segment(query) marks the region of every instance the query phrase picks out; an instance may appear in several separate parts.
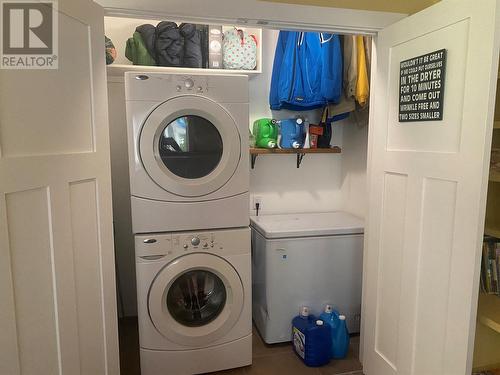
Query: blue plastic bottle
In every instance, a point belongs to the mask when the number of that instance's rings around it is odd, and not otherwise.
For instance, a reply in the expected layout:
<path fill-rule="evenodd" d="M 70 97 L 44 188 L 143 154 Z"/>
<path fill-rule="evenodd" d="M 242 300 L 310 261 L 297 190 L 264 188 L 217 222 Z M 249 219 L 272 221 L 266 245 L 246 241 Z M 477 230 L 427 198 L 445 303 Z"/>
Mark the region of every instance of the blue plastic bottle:
<path fill-rule="evenodd" d="M 288 149 L 295 149 L 302 148 L 304 144 L 305 138 L 304 125 L 304 121 L 301 117 L 294 119 L 285 119 L 279 121 L 279 126 L 278 147 Z"/>
<path fill-rule="evenodd" d="M 338 311 L 334 310 L 332 306 L 330 305 L 326 305 L 325 308 L 324 312 L 320 314 L 320 319 L 324 321 L 329 327 L 331 332 L 331 339 L 330 350 L 331 354 L 330 354 L 333 359 L 334 356 L 334 333 L 336 332 L 336 328 L 340 325 L 339 315 Z"/>
<path fill-rule="evenodd" d="M 346 357 L 348 353 L 350 339 L 348 331 L 346 324 L 346 317 L 343 315 L 339 315 L 338 319 L 339 319 L 338 325 L 334 328 L 332 333 L 333 335 L 332 339 L 333 345 L 333 353 L 332 357 L 336 359 L 341 359 Z"/>
<path fill-rule="evenodd" d="M 330 361 L 331 333 L 329 326 L 325 324 L 322 320 L 316 320 L 313 315 L 309 315 L 309 308 L 303 307 L 299 315 L 292 320 L 292 334 L 294 351 L 304 362 L 307 366 L 314 367 L 325 365 Z"/>

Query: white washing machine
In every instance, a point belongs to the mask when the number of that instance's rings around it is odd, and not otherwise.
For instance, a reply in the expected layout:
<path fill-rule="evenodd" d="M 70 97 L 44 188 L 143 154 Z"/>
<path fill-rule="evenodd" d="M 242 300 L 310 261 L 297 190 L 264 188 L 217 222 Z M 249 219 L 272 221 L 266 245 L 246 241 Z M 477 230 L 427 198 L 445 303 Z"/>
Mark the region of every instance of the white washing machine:
<path fill-rule="evenodd" d="M 249 225 L 248 209 L 249 205 L 248 126 L 248 77 L 241 75 L 221 75 L 148 73 L 127 72 L 125 76 L 132 215 L 133 232 L 140 233 L 219 228 L 242 227 Z"/>
<path fill-rule="evenodd" d="M 140 235 L 135 236 L 141 371 L 142 375 L 170 374 L 175 375 L 202 373 L 250 365 L 252 358 L 250 230 L 246 228 L 212 231 Z"/>
<path fill-rule="evenodd" d="M 301 306 L 308 306 L 313 314 L 319 315 L 326 304 L 330 304 L 342 314 L 346 315 L 346 322 L 350 333 L 360 332 L 362 278 L 363 235 L 364 227 L 362 220 L 345 212 L 329 212 L 325 213 L 312 213 L 251 216 L 252 236 L 253 301 L 253 319 L 264 341 L 269 344 L 290 341 L 291 337 L 291 321 L 299 312 Z"/>

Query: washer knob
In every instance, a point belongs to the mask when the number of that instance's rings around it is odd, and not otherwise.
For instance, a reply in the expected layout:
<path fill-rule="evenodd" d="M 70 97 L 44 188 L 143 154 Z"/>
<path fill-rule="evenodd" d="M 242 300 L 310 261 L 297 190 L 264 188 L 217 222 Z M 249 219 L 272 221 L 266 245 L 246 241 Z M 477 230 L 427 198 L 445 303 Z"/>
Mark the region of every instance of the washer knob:
<path fill-rule="evenodd" d="M 200 239 L 197 237 L 193 237 L 191 240 L 191 244 L 194 246 L 198 246 L 200 243 Z"/>
<path fill-rule="evenodd" d="M 189 78 L 184 81 L 184 83 L 186 88 L 191 89 L 194 85 L 194 83 L 192 79 Z"/>

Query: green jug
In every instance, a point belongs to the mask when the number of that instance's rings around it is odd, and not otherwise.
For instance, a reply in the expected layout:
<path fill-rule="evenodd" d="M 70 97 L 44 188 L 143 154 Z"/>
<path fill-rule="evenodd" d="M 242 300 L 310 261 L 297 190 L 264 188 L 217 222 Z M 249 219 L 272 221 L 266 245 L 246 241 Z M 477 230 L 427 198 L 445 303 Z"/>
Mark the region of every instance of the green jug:
<path fill-rule="evenodd" d="M 255 138 L 255 143 L 256 147 L 263 148 L 275 148 L 277 144 L 278 130 L 277 121 L 273 119 L 265 118 L 256 120 L 253 124 L 253 134 Z"/>

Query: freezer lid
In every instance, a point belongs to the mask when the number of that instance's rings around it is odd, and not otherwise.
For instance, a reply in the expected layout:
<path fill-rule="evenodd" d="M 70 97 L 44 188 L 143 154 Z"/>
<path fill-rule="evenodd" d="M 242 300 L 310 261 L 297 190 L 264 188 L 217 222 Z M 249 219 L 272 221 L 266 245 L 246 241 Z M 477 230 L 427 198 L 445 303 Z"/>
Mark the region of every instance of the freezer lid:
<path fill-rule="evenodd" d="M 364 224 L 363 220 L 346 212 L 336 211 L 337 212 L 313 213 L 285 214 L 271 215 L 251 216 L 251 226 L 266 238 L 280 238 L 303 237 L 354 234 L 362 234 L 364 231 Z"/>

